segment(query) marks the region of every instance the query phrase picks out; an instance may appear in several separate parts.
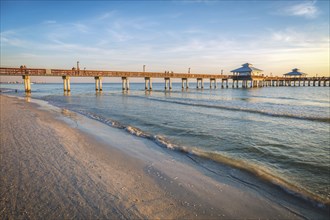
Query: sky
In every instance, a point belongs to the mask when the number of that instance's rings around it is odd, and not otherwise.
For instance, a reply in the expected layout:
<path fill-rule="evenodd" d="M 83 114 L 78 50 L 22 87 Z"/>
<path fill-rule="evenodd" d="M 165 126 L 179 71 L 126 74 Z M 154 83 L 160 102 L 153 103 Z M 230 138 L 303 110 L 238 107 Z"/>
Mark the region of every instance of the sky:
<path fill-rule="evenodd" d="M 192 73 L 203 73 L 218 74 L 223 70 L 225 75 L 247 62 L 260 69 L 267 75 L 281 75 L 297 68 L 311 76 L 329 76 L 329 48 L 330 44 L 329 21 L 329 0 L 310 1 L 285 0 L 214 1 L 203 0 L 191 1 L 14 1 L 1 1 L 1 67 L 18 67 L 22 65 L 32 68 L 52 68 L 71 69 L 79 60 L 81 68 L 106 70 L 141 71 L 146 64 L 146 71 L 162 71 L 187 72 L 190 67 Z"/>

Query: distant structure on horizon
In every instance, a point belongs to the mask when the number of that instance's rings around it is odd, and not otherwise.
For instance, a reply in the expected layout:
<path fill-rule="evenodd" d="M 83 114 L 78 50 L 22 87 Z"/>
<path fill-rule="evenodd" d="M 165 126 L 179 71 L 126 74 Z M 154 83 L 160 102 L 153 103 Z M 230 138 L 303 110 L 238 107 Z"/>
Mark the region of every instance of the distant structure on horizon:
<path fill-rule="evenodd" d="M 291 70 L 293 71 L 285 74 L 282 74 L 286 77 L 291 76 L 295 77 L 300 76 L 305 76 L 308 74 L 301 72 L 300 71 L 298 68 L 295 68 Z"/>
<path fill-rule="evenodd" d="M 243 66 L 239 68 L 231 71 L 234 74 L 232 75 L 247 76 L 260 76 L 263 71 L 263 70 L 253 67 L 253 65 L 249 63 L 246 63 L 242 65 Z"/>

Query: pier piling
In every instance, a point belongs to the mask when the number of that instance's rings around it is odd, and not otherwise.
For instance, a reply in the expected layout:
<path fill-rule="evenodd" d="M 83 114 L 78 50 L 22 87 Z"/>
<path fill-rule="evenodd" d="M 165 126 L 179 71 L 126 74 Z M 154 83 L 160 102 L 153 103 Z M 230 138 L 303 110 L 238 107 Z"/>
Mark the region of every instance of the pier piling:
<path fill-rule="evenodd" d="M 25 92 L 31 92 L 31 87 L 30 76 L 24 75 L 22 77 L 24 81 L 24 84 Z"/>
<path fill-rule="evenodd" d="M 199 89 L 199 88 L 203 89 L 204 87 L 204 85 L 203 78 L 197 78 L 196 88 Z"/>
<path fill-rule="evenodd" d="M 152 90 L 152 81 L 151 77 L 145 77 L 145 90 Z"/>
<path fill-rule="evenodd" d="M 64 92 L 69 92 L 71 90 L 70 87 L 70 77 L 68 76 L 62 76 L 63 82 L 63 88 Z"/>
<path fill-rule="evenodd" d="M 210 81 L 210 89 L 214 88 L 215 90 L 217 87 L 217 83 L 215 78 L 211 78 Z"/>
<path fill-rule="evenodd" d="M 170 91 L 172 88 L 172 83 L 170 78 L 164 78 L 165 82 L 165 90 L 169 89 Z"/>
<path fill-rule="evenodd" d="M 125 91 L 129 90 L 129 79 L 126 77 L 122 77 L 122 90 L 127 90 Z"/>
<path fill-rule="evenodd" d="M 188 78 L 182 78 L 182 89 L 186 88 L 187 90 L 189 87 L 189 85 Z"/>
<path fill-rule="evenodd" d="M 95 81 L 95 90 L 98 91 L 102 91 L 102 77 L 96 76 L 94 77 Z"/>

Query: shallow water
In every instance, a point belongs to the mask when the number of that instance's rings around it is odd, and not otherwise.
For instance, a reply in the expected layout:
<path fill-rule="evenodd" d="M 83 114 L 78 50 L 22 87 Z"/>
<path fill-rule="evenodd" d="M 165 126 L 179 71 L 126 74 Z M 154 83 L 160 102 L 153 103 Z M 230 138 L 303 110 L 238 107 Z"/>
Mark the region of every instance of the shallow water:
<path fill-rule="evenodd" d="M 174 90 L 165 92 L 163 83 L 153 83 L 153 92 L 144 91 L 144 83 L 131 83 L 131 90 L 127 92 L 121 92 L 121 84 L 103 84 L 103 93 L 95 93 L 94 84 L 71 84 L 71 95 L 63 95 L 62 84 L 33 84 L 31 97 L 44 100 L 56 106 L 78 112 L 112 126 L 124 129 L 132 134 L 150 139 L 165 147 L 179 149 L 248 170 L 270 181 L 274 182 L 299 193 L 317 198 L 326 203 L 330 201 L 330 87 L 269 87 L 249 89 L 196 89 L 194 84 L 190 82 L 190 89 L 182 91 L 180 83 L 172 85 Z M 13 95 L 24 96 L 23 85 L 12 84 L 10 85 L 2 84 L 0 89 L 10 88 Z M 12 89 L 19 89 L 17 94 Z"/>

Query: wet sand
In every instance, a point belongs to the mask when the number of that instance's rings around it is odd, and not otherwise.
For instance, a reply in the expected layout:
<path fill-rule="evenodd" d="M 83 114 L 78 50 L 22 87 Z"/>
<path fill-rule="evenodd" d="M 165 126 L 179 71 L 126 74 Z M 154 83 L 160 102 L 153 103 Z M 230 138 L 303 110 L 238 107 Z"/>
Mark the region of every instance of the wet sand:
<path fill-rule="evenodd" d="M 241 219 L 245 218 L 278 219 L 328 219 L 329 210 L 313 206 L 308 202 L 286 193 L 282 190 L 256 179 L 240 170 L 216 164 L 196 157 L 165 149 L 146 139 L 135 137 L 125 132 L 63 109 L 52 108 L 1 95 L 1 114 L 0 183 L 0 219 L 20 219 L 24 218 L 39 219 L 114 219 Z"/>

